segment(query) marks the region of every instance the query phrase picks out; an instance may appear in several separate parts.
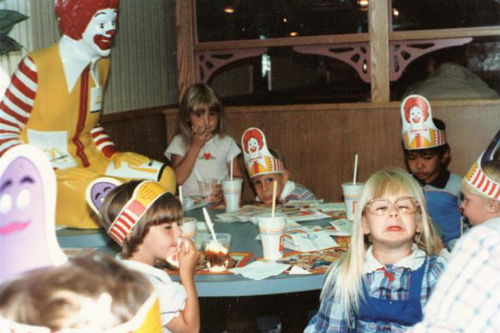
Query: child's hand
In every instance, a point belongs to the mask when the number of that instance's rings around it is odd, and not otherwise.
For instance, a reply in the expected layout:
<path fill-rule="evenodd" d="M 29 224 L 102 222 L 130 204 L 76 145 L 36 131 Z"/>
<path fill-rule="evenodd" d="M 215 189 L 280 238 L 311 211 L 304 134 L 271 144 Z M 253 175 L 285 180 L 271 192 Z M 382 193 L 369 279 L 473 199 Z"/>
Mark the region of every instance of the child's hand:
<path fill-rule="evenodd" d="M 181 277 L 186 276 L 193 276 L 198 258 L 199 257 L 199 253 L 194 242 L 189 239 L 185 238 L 181 238 L 182 242 L 178 255 L 179 255 L 179 269 Z"/>
<path fill-rule="evenodd" d="M 213 134 L 211 131 L 206 128 L 201 126 L 199 127 L 194 127 L 193 125 L 192 130 L 193 131 L 192 138 L 192 145 L 195 145 L 199 147 L 203 147 L 206 142 L 210 140 Z"/>
<path fill-rule="evenodd" d="M 217 183 L 215 184 L 213 184 L 213 193 L 206 198 L 205 197 L 205 201 L 210 202 L 220 202 L 223 200 L 222 185 Z"/>

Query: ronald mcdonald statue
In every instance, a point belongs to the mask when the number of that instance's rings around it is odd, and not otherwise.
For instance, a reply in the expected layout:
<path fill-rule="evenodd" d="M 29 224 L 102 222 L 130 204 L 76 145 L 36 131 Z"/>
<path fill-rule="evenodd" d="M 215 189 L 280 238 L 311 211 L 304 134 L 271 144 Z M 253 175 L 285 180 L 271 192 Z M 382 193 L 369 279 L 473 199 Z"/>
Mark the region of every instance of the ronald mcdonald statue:
<path fill-rule="evenodd" d="M 62 36 L 58 44 L 30 53 L 21 61 L 0 104 L 0 155 L 12 147 L 23 143 L 37 146 L 47 154 L 56 173 L 57 187 L 56 224 L 79 228 L 98 228 L 97 216 L 86 203 L 85 194 L 89 187 L 99 183 L 99 178 L 104 177 L 109 181 L 110 177 L 122 182 L 132 179 L 149 179 L 160 182 L 168 191 L 175 192 L 175 177 L 172 169 L 159 162 L 131 152 L 119 152 L 98 122 L 101 109 L 103 92 L 107 81 L 110 64 L 109 58 L 113 38 L 116 32 L 119 0 L 56 0 L 55 8 Z"/>

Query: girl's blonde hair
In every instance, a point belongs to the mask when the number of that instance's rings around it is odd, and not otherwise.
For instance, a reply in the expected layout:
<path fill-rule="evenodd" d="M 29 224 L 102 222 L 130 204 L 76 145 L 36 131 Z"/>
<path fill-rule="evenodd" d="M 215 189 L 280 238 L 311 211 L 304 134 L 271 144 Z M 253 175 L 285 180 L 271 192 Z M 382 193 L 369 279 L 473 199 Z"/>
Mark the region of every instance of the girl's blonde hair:
<path fill-rule="evenodd" d="M 423 192 L 416 180 L 404 170 L 397 169 L 395 170 L 382 170 L 372 175 L 365 184 L 360 199 L 358 209 L 355 213 L 355 219 L 353 223 L 353 231 L 349 249 L 346 255 L 331 265 L 326 277 L 320 299 L 324 302 L 330 297 L 336 298 L 346 310 L 346 319 L 351 321 L 350 312 L 359 310 L 359 298 L 362 292 L 363 269 L 366 249 L 369 244 L 368 238 L 363 234 L 363 216 L 366 205 L 373 199 L 380 198 L 387 194 L 415 197 L 421 208 L 415 213 L 417 218 L 416 223 L 422 225 L 422 234 L 415 234 L 414 241 L 427 255 L 433 255 L 437 253 L 436 234 L 428 213 Z"/>
<path fill-rule="evenodd" d="M 481 167 L 486 176 L 487 176 L 498 184 L 500 184 L 500 161 L 495 160 L 493 161 L 489 161 L 482 164 Z M 493 199 L 480 191 L 475 187 L 470 184 L 464 176 L 461 183 L 462 191 L 467 192 L 473 195 L 479 196 L 485 200 Z"/>
<path fill-rule="evenodd" d="M 192 125 L 191 127 L 190 115 L 200 110 L 208 109 L 212 112 L 216 112 L 218 117 L 218 123 L 214 133 L 222 137 L 224 137 L 226 133 L 224 121 L 224 108 L 217 93 L 210 87 L 206 84 L 202 83 L 197 83 L 190 86 L 186 91 L 179 106 L 177 134 L 181 135 L 183 143 L 187 146 L 191 143 Z"/>
<path fill-rule="evenodd" d="M 18 278 L 0 286 L 0 315 L 4 318 L 22 324 L 47 327 L 53 332 L 65 329 L 87 329 L 91 327 L 100 331 L 108 330 L 133 318 L 137 312 L 153 292 L 153 288 L 146 278 L 139 273 L 127 269 L 114 259 L 96 251 L 94 255 L 74 257 L 62 266 L 40 269 L 29 272 Z M 102 300 L 106 293 L 108 301 Z M 96 311 L 105 311 L 97 316 Z M 113 300 L 109 308 L 109 299 Z"/>
<path fill-rule="evenodd" d="M 171 193 L 165 192 L 149 207 L 143 216 L 139 219 L 128 237 L 125 238 L 123 242 L 120 257 L 124 259 L 130 258 L 138 249 L 152 226 L 175 222 L 182 223 L 183 219 L 183 209 L 179 200 Z M 100 210 L 100 221 L 103 227 L 108 230 L 125 204 L 130 200 L 135 189 L 142 181 L 130 181 L 115 188 L 107 195 Z"/>

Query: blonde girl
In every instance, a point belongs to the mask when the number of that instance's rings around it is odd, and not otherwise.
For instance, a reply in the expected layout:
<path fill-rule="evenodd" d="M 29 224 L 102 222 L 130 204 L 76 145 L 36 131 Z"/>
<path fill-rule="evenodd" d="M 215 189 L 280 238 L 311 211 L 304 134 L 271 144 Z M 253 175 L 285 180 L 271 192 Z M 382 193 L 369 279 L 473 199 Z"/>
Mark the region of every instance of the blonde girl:
<path fill-rule="evenodd" d="M 194 278 L 194 270 L 199 255 L 193 242 L 188 239 L 181 237 L 182 233 L 180 226 L 183 220 L 183 210 L 180 201 L 172 194 L 166 191 L 159 183 L 146 181 L 132 181 L 114 188 L 106 197 L 100 209 L 101 223 L 111 237 L 122 247 L 122 251 L 119 255 L 124 265 L 131 269 L 141 272 L 151 282 L 159 296 L 163 332 L 176 332 L 198 333 L 200 326 L 199 305 Z M 155 268 L 154 264 L 159 261 L 163 261 L 178 253 L 179 272 L 182 285 L 173 281 L 165 271 Z"/>
<path fill-rule="evenodd" d="M 222 180 L 228 177 L 232 164 L 234 177 L 241 177 L 242 173 L 237 158 L 241 151 L 235 142 L 226 132 L 224 109 L 216 93 L 206 84 L 198 83 L 189 87 L 182 98 L 179 108 L 177 133 L 165 152 L 166 157 L 171 160 L 176 176 L 177 184 L 183 185 L 184 195 L 200 195 L 197 178 Z M 221 198 L 215 195 L 212 200 L 216 201 Z"/>
<path fill-rule="evenodd" d="M 321 302 L 319 312 L 310 322 L 305 332 L 348 332 L 354 330 L 358 332 L 404 331 L 408 327 L 421 320 L 423 307 L 444 267 L 446 261 L 437 255 L 436 236 L 425 205 L 425 200 L 421 187 L 409 174 L 402 170 L 383 170 L 372 175 L 364 186 L 353 226 L 353 232 L 349 250 L 345 256 L 331 266 L 327 274 L 320 298 Z"/>

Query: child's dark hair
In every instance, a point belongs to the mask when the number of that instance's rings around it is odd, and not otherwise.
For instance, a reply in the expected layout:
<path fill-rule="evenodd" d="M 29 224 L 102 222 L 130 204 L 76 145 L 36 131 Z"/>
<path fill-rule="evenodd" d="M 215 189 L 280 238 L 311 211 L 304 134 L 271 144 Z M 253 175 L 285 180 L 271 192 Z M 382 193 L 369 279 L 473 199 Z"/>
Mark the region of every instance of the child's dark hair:
<path fill-rule="evenodd" d="M 449 151 L 450 147 L 448 143 L 446 143 L 443 145 L 436 147 L 414 150 L 409 150 L 404 148 L 404 142 L 402 142 L 405 156 L 405 159 L 411 152 L 411 154 L 415 154 L 419 156 L 432 155 L 437 155 L 440 159 L 445 155 L 447 151 Z M 435 125 L 439 130 L 446 131 L 446 127 L 445 123 L 441 120 L 437 118 L 433 118 L 433 121 Z M 446 168 L 449 162 L 450 161 L 447 161 L 445 166 Z"/>
<path fill-rule="evenodd" d="M 269 148 L 269 151 L 273 157 L 274 157 L 283 163 L 283 165 L 286 169 L 285 158 L 278 150 L 277 150 Z"/>
<path fill-rule="evenodd" d="M 179 106 L 178 123 L 177 134 L 181 135 L 185 144 L 190 145 L 192 130 L 190 118 L 191 114 L 199 110 L 208 109 L 212 112 L 216 112 L 218 116 L 218 123 L 214 133 L 222 136 L 226 135 L 224 123 L 224 109 L 217 93 L 210 87 L 206 84 L 202 83 L 197 83 L 192 85 L 186 90 Z"/>
<path fill-rule="evenodd" d="M 129 236 L 124 239 L 120 256 L 124 259 L 130 258 L 137 250 L 148 233 L 151 226 L 153 226 L 176 222 L 181 223 L 183 219 L 183 209 L 179 200 L 171 192 L 165 192 L 151 205 L 140 219 L 132 230 Z M 100 222 L 103 227 L 108 230 L 124 206 L 131 198 L 135 189 L 141 182 L 136 180 L 121 185 L 112 190 L 106 197 L 100 210 Z"/>

